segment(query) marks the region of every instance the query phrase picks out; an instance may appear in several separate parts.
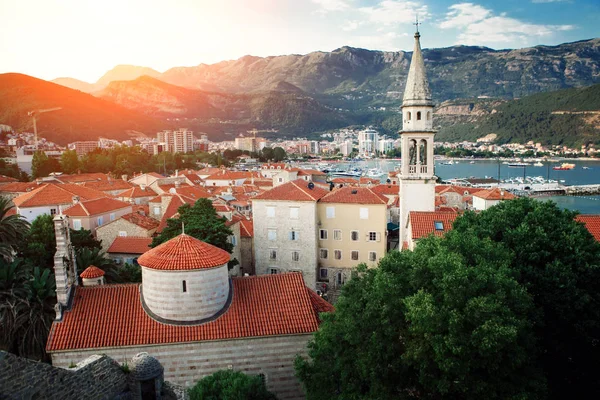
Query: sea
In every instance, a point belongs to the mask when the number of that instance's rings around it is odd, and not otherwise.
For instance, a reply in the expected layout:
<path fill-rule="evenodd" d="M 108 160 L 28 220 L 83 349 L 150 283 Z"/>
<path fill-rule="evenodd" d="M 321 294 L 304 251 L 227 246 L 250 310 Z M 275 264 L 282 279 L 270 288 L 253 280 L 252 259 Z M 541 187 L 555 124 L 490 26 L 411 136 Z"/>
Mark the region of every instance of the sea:
<path fill-rule="evenodd" d="M 454 160 L 452 165 L 448 165 L 436 160 L 435 169 L 435 175 L 444 180 L 456 178 L 467 178 L 471 177 L 480 178 L 493 178 L 503 180 L 511 178 L 536 177 L 557 181 L 564 185 L 577 185 L 600 184 L 600 161 L 582 160 L 561 160 L 557 162 L 542 162 L 543 166 L 510 167 L 502 161 L 492 160 Z M 600 214 L 600 196 L 551 196 L 549 197 L 537 197 L 541 201 L 552 201 L 562 208 L 578 211 L 583 214 Z M 369 160 L 349 163 L 340 163 L 334 164 L 342 169 L 358 167 L 365 171 L 371 168 L 379 168 L 385 172 L 399 169 L 400 160 Z M 572 170 L 553 170 L 553 167 L 568 162 L 576 165 Z M 386 178 L 382 177 L 382 183 Z"/>

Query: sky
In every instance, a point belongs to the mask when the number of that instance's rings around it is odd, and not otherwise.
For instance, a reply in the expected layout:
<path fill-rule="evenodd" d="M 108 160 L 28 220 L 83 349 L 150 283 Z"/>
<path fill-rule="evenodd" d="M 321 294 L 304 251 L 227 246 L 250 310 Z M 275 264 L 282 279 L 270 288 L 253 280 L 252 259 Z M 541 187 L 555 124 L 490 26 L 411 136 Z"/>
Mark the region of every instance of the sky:
<path fill-rule="evenodd" d="M 245 55 L 266 56 L 289 54 L 304 54 L 314 51 L 330 51 L 346 45 L 377 50 L 412 50 L 415 17 L 419 17 L 423 48 L 445 47 L 459 44 L 485 46 L 497 49 L 528 47 L 541 44 L 548 45 L 600 37 L 600 0 L 474 0 L 470 2 L 439 0 L 103 0 L 0 0 L 0 72 L 18 72 L 49 80 L 59 77 L 71 77 L 93 83 L 117 64 L 127 64 L 151 67 L 161 72 L 175 66 L 189 66 L 235 59 Z"/>

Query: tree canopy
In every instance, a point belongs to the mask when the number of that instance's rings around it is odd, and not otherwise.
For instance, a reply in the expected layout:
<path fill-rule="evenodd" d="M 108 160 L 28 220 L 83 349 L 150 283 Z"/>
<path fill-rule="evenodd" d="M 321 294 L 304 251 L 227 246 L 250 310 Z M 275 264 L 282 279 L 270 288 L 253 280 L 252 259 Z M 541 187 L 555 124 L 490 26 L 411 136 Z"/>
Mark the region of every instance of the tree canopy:
<path fill-rule="evenodd" d="M 414 399 L 488 399 L 597 398 L 600 394 L 597 376 L 600 369 L 597 365 L 600 315 L 600 268 L 600 247 L 582 225 L 574 221 L 574 213 L 558 209 L 555 204 L 520 199 L 501 204 L 478 214 L 468 212 L 456 220 L 453 230 L 443 238 L 426 238 L 419 242 L 415 251 L 391 252 L 373 270 L 362 267 L 344 287 L 333 314 L 323 316 L 324 321 L 309 348 L 309 359 L 296 361 L 297 372 L 306 388 L 309 399 Z"/>
<path fill-rule="evenodd" d="M 182 223 L 185 224 L 185 233 L 188 235 L 225 250 L 231 253 L 233 249 L 233 245 L 229 242 L 229 238 L 233 233 L 225 224 L 227 219 L 218 215 L 210 200 L 206 199 L 199 199 L 192 207 L 188 204 L 181 206 L 178 210 L 179 217 L 175 218 L 171 218 L 167 220 L 167 226 L 163 229 L 159 235 L 154 237 L 151 246 L 154 247 L 175 237 L 182 233 Z"/>
<path fill-rule="evenodd" d="M 276 396 L 267 390 L 263 378 L 257 375 L 247 375 L 238 371 L 227 370 L 217 371 L 217 372 L 202 379 L 193 387 L 190 390 L 190 400 L 276 400 Z"/>

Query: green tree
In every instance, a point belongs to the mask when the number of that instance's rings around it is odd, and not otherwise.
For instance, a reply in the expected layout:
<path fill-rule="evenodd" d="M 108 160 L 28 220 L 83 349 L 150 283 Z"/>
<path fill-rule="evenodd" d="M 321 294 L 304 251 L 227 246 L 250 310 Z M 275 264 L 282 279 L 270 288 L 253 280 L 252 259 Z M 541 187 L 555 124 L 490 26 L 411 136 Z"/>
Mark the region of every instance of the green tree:
<path fill-rule="evenodd" d="M 69 174 L 73 174 L 77 172 L 81 167 L 77 153 L 73 150 L 68 150 L 63 152 L 60 159 L 60 164 L 62 172 Z"/>
<path fill-rule="evenodd" d="M 98 248 L 83 247 L 83 248 L 76 249 L 75 253 L 78 271 L 82 272 L 87 268 L 92 265 L 103 270 L 105 273 L 105 277 L 108 282 L 120 282 L 119 273 L 115 264 L 111 259 L 106 258 L 105 253 Z"/>
<path fill-rule="evenodd" d="M 92 234 L 90 230 L 88 230 L 81 228 L 83 229 L 77 230 L 70 229 L 70 234 L 71 242 L 73 246 L 76 250 L 84 248 L 93 249 L 102 249 L 101 241 L 96 239 Z"/>
<path fill-rule="evenodd" d="M 0 257 L 6 258 L 7 260 L 11 260 L 19 245 L 23 240 L 29 228 L 29 224 L 21 215 L 17 214 L 9 215 L 14 207 L 8 197 L 0 196 Z"/>
<path fill-rule="evenodd" d="M 53 268 L 54 262 L 54 255 L 56 251 L 55 234 L 53 218 L 51 215 L 39 215 L 31 224 L 30 229 L 26 232 L 24 240 L 20 243 L 19 252 L 19 256 L 25 259 L 33 265 L 43 268 Z"/>
<path fill-rule="evenodd" d="M 260 376 L 251 376 L 238 371 L 224 370 L 216 372 L 202 379 L 194 386 L 189 390 L 190 400 L 277 400 L 276 396 L 267 390 L 265 386 L 264 379 Z"/>
<path fill-rule="evenodd" d="M 48 176 L 51 172 L 57 172 L 61 171 L 61 167 L 59 161 L 53 158 L 49 158 L 44 151 L 36 151 L 33 156 L 32 163 L 32 177 L 35 178 Z"/>
<path fill-rule="evenodd" d="M 284 149 L 280 147 L 275 147 L 273 150 L 273 160 L 274 162 L 278 162 L 283 161 L 286 157 L 286 153 Z"/>
<path fill-rule="evenodd" d="M 227 219 L 218 215 L 210 200 L 206 199 L 200 199 L 192 206 L 185 204 L 178 209 L 179 218 L 172 218 L 167 220 L 167 225 L 158 236 L 154 236 L 151 247 L 154 247 L 175 237 L 182 233 L 182 223 L 185 223 L 185 233 L 188 235 L 225 250 L 231 253 L 233 249 L 233 245 L 229 242 L 229 238 L 233 233 L 225 224 Z"/>

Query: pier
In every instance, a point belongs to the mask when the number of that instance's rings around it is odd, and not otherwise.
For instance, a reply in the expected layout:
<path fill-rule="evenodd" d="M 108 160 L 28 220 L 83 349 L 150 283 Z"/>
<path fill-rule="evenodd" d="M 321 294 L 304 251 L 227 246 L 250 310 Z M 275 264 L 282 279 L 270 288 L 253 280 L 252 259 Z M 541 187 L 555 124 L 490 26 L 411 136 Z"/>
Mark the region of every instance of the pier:
<path fill-rule="evenodd" d="M 591 184 L 589 185 L 578 185 L 564 186 L 565 193 L 566 195 L 575 196 L 597 195 L 600 194 L 600 184 Z"/>

